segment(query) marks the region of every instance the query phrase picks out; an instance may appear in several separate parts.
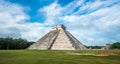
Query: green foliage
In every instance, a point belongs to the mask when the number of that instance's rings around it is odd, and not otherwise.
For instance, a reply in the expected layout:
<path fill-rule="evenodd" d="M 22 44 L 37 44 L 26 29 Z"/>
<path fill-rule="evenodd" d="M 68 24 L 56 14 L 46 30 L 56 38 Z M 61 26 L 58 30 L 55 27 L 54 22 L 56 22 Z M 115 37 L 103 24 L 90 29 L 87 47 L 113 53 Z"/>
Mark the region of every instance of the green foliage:
<path fill-rule="evenodd" d="M 96 49 L 100 49 L 104 46 L 87 46 L 87 48 Z"/>
<path fill-rule="evenodd" d="M 31 45 L 33 43 L 35 42 L 29 42 L 26 40 L 20 38 L 18 39 L 14 39 L 12 38 L 9 37 L 5 38 L 0 38 L 0 49 L 24 49 Z"/>
<path fill-rule="evenodd" d="M 120 51 L 116 50 L 96 50 L 102 52 L 102 51 L 107 52 L 113 52 L 118 54 L 119 55 L 111 56 L 101 57 L 86 55 L 87 56 L 79 55 L 74 55 L 66 54 L 66 52 L 73 53 L 71 52 L 83 53 L 87 54 L 94 53 L 97 51 L 95 50 L 85 50 L 69 51 L 64 51 L 48 50 L 0 50 L 0 64 L 120 64 L 120 60 L 119 62 L 120 56 Z"/>
<path fill-rule="evenodd" d="M 114 43 L 110 46 L 114 49 L 120 49 L 120 42 L 115 42 L 117 43 Z"/>

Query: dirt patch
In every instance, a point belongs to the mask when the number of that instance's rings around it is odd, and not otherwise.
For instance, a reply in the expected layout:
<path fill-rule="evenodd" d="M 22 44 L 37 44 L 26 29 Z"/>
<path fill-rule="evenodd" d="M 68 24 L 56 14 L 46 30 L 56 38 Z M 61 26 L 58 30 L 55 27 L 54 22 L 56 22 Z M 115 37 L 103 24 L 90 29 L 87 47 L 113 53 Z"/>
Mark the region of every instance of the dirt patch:
<path fill-rule="evenodd" d="M 112 52 L 100 52 L 96 54 L 83 54 L 72 52 L 66 52 L 66 54 L 73 55 L 85 55 L 98 56 L 107 56 L 114 55 L 118 55 Z"/>
<path fill-rule="evenodd" d="M 114 55 L 118 55 L 112 52 L 98 52 L 100 53 L 93 55 L 96 56 L 107 56 Z"/>
<path fill-rule="evenodd" d="M 95 55 L 93 54 L 83 54 L 72 52 L 68 52 L 65 54 L 76 55 Z"/>

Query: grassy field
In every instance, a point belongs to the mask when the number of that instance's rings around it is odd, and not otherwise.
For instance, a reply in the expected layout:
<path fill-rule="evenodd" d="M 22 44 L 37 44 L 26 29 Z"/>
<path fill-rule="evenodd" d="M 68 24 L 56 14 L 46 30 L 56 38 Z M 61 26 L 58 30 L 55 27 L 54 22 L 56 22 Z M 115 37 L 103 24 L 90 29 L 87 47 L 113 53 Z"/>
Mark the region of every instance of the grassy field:
<path fill-rule="evenodd" d="M 0 64 L 120 64 L 120 50 L 112 50 L 104 51 L 98 50 L 100 51 L 92 50 L 87 50 L 71 51 L 63 51 L 47 50 L 0 50 Z M 119 55 L 109 56 L 100 56 L 84 55 L 71 55 L 66 53 L 74 53 L 72 52 L 76 53 L 85 54 L 95 54 L 99 52 L 113 52 L 117 54 Z"/>

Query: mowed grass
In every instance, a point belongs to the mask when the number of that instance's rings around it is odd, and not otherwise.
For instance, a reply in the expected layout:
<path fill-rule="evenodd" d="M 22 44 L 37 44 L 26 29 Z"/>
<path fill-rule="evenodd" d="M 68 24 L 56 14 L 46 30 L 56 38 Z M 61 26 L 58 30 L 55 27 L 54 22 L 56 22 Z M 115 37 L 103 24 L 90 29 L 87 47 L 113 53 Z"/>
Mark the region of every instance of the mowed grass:
<path fill-rule="evenodd" d="M 0 50 L 0 64 L 120 64 L 120 50 L 98 50 L 100 51 L 96 50 L 85 50 L 69 51 L 65 51 L 49 50 Z M 66 52 L 72 53 L 70 52 L 72 52 L 84 54 L 95 54 L 99 52 L 113 52 L 119 55 L 109 56 L 101 56 L 103 57 L 88 55 L 74 55 L 66 54 Z"/>

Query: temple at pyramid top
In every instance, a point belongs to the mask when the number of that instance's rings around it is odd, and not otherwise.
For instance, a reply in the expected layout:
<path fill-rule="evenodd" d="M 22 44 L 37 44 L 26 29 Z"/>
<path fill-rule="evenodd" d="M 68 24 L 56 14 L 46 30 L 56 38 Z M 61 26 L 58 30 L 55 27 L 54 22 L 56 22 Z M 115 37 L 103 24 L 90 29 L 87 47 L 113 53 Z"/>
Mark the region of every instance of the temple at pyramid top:
<path fill-rule="evenodd" d="M 28 48 L 28 49 L 32 49 L 45 50 L 82 50 L 87 48 L 80 42 L 71 34 L 67 31 L 65 26 L 63 25 L 56 25 L 52 27 L 51 31 L 46 34 L 46 35 L 41 38 L 35 43 Z"/>
<path fill-rule="evenodd" d="M 60 29 L 66 30 L 66 27 L 64 25 L 60 24 L 61 25 L 57 25 L 53 26 L 52 30 L 62 30 Z"/>

